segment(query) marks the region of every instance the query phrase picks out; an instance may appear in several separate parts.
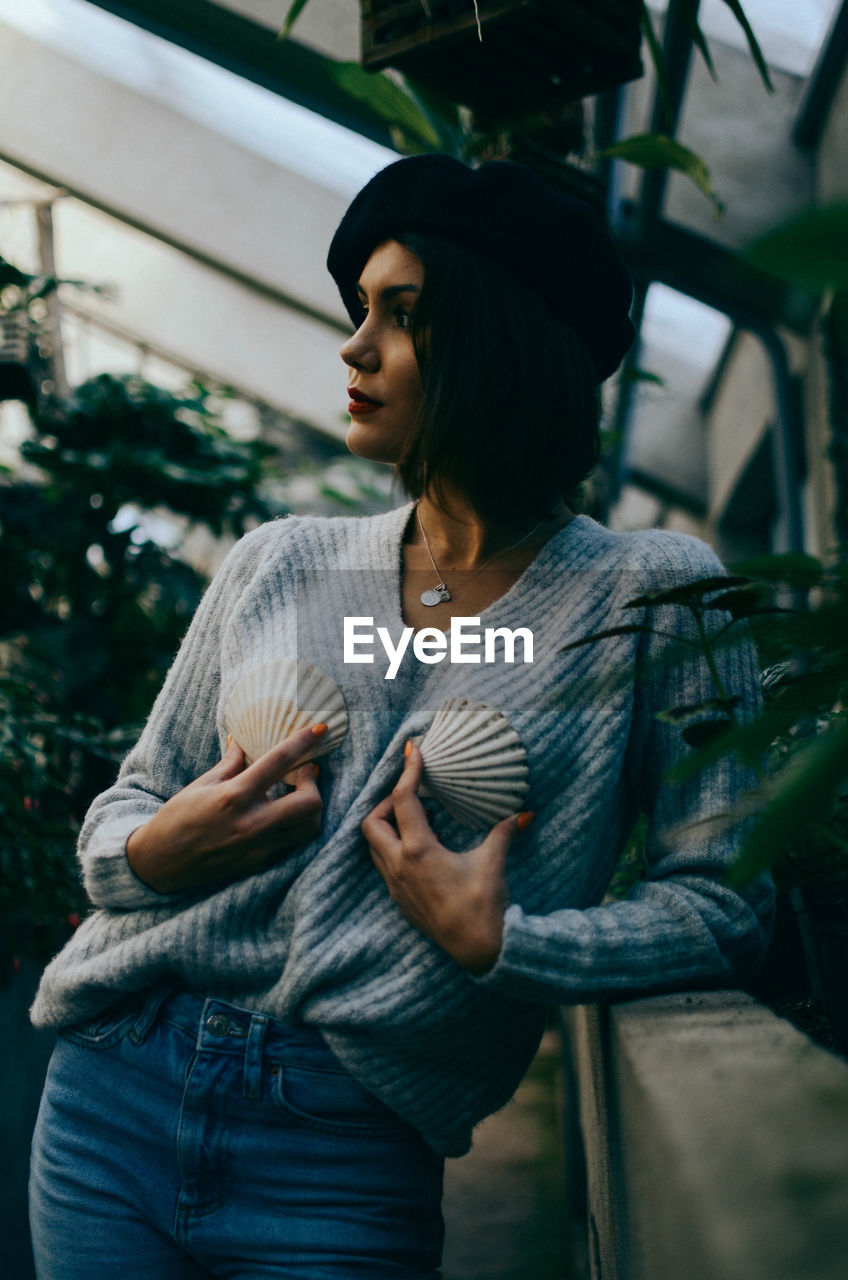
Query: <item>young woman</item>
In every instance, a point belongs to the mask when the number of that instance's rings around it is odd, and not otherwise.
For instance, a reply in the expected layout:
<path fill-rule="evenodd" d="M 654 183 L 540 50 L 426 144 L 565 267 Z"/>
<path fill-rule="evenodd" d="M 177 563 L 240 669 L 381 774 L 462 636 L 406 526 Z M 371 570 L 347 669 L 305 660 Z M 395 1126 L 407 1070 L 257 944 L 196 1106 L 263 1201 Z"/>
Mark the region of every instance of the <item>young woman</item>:
<path fill-rule="evenodd" d="M 683 785 L 664 777 L 686 746 L 658 713 L 716 695 L 680 606 L 622 610 L 635 596 L 721 572 L 706 545 L 674 533 L 612 534 L 565 503 L 598 458 L 598 383 L 615 369 L 632 339 L 629 281 L 612 243 L 586 206 L 550 190 L 525 168 L 499 162 L 474 171 L 447 157 L 413 157 L 388 166 L 354 200 L 333 241 L 328 264 L 356 327 L 345 346 L 352 452 L 394 466 L 414 501 L 375 518 L 285 519 L 260 528 L 236 545 L 203 600 L 142 736 L 112 788 L 93 803 L 80 839 L 81 860 L 94 911 L 46 971 L 32 1014 L 37 1025 L 61 1028 L 35 1135 L 31 1186 L 34 1247 L 40 1280 L 70 1280 L 102 1267 L 116 1277 L 421 1277 L 439 1272 L 441 1159 L 466 1152 L 474 1124 L 508 1100 L 535 1052 L 549 1005 L 732 982 L 761 958 L 772 904 L 767 883 L 738 894 L 724 882 L 740 838 L 724 817 L 751 781 L 726 758 Z M 323 721 L 306 726 L 248 763 L 240 742 L 227 740 L 226 708 L 238 681 L 280 659 L 331 678 L 343 697 L 348 731 L 317 769 L 305 761 L 327 731 Z M 636 817 L 648 814 L 648 877 L 622 901 L 603 903 L 609 877 Z M 746 712 L 756 701 L 755 661 L 745 645 L 717 649 L 721 678 Z M 419 744 L 436 720 L 447 743 L 428 767 Z M 569 642 L 631 621 L 647 627 L 570 649 Z M 497 746 L 475 746 L 479 715 L 498 726 Z M 501 767 L 522 777 L 504 814 Z"/>

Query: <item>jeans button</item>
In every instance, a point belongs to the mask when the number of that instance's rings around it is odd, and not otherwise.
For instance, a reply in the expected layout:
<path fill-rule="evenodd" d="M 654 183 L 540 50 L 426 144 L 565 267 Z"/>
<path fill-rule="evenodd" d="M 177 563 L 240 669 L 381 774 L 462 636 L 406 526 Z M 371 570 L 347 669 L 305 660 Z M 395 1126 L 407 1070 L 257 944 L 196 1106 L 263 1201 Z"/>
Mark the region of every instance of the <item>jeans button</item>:
<path fill-rule="evenodd" d="M 206 1024 L 207 1028 L 211 1034 L 220 1037 L 227 1036 L 230 1026 L 230 1020 L 228 1016 L 219 1013 L 210 1015 L 207 1019 Z"/>

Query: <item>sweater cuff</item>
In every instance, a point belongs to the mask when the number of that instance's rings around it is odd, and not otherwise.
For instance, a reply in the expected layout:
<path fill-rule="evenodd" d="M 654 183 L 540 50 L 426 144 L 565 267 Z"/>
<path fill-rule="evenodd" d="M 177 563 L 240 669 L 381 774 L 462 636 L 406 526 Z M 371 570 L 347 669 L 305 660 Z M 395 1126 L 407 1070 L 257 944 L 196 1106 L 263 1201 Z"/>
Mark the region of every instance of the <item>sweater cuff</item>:
<path fill-rule="evenodd" d="M 109 824 L 98 833 L 98 852 L 90 846 L 85 859 L 84 882 L 87 893 L 95 907 L 116 910 L 133 910 L 163 906 L 185 895 L 185 890 L 169 893 L 162 893 L 145 884 L 133 871 L 126 852 L 126 846 L 130 835 L 148 819 L 135 814 Z"/>
<path fill-rule="evenodd" d="M 470 975 L 478 985 L 489 988 L 502 994 L 524 999 L 533 999 L 545 1002 L 552 1000 L 553 996 L 544 997 L 540 995 L 537 984 L 527 978 L 524 912 L 518 904 L 513 903 L 507 909 L 504 916 L 503 934 L 500 952 L 491 968 L 483 974 Z"/>

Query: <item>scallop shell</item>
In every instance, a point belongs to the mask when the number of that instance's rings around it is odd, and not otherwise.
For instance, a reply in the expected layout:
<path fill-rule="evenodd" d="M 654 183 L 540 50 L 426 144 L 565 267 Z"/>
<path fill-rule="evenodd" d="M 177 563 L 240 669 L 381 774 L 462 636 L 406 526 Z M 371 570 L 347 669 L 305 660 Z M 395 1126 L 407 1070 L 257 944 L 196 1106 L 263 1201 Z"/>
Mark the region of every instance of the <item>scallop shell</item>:
<path fill-rule="evenodd" d="M 521 809 L 529 787 L 529 772 L 523 744 L 507 719 L 494 708 L 462 698 L 453 698 L 442 704 L 428 730 L 418 742 L 423 758 L 423 778 L 419 793 L 436 797 L 451 816 L 475 830 L 487 830 L 497 822 Z"/>
<path fill-rule="evenodd" d="M 225 713 L 226 728 L 245 753 L 249 764 L 298 729 L 317 723 L 327 723 L 328 730 L 303 757 L 301 763 L 332 751 L 344 739 L 348 726 L 348 716 L 343 697 L 335 683 L 321 669 L 302 660 L 278 659 L 252 668 L 237 681 L 228 700 Z"/>

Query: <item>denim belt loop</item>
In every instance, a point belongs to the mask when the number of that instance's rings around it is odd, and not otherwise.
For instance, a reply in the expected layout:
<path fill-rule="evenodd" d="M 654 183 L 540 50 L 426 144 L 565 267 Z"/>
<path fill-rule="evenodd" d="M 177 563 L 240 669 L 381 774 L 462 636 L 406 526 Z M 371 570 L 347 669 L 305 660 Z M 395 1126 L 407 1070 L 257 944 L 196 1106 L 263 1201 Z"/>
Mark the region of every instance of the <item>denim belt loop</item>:
<path fill-rule="evenodd" d="M 262 1063 L 264 1042 L 269 1020 L 267 1016 L 260 1014 L 252 1014 L 245 1047 L 244 1062 L 244 1077 L 243 1092 L 246 1097 L 256 1099 L 261 1098 L 262 1086 Z"/>
<path fill-rule="evenodd" d="M 135 1044 L 140 1045 L 144 1042 L 152 1029 L 163 1005 L 173 993 L 174 989 L 171 984 L 164 982 L 152 988 L 143 1005 L 139 1015 L 130 1032 L 130 1038 Z"/>

